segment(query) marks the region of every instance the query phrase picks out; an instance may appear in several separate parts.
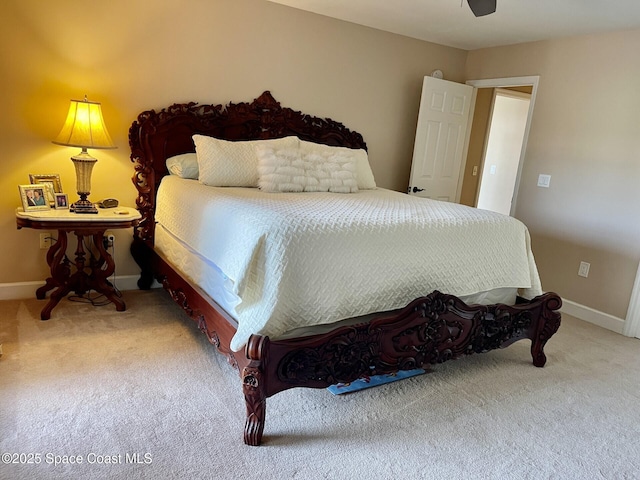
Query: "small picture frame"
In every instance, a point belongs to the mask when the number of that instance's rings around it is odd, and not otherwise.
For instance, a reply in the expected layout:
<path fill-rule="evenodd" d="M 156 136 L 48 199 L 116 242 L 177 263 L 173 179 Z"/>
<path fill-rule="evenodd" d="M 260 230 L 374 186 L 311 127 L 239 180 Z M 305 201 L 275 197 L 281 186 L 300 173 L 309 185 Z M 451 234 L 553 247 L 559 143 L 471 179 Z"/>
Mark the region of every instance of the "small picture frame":
<path fill-rule="evenodd" d="M 63 193 L 54 193 L 55 202 L 54 205 L 55 209 L 69 209 L 68 196 L 67 194 Z"/>
<path fill-rule="evenodd" d="M 27 185 L 20 185 L 18 186 L 24 211 L 50 210 L 50 205 L 46 197 L 47 185 L 43 184 L 31 184 Z"/>
<path fill-rule="evenodd" d="M 63 192 L 59 174 L 29 174 L 29 180 L 31 184 L 43 184 L 47 186 L 46 196 L 51 206 L 55 206 L 54 203 L 55 199 L 54 194 Z"/>

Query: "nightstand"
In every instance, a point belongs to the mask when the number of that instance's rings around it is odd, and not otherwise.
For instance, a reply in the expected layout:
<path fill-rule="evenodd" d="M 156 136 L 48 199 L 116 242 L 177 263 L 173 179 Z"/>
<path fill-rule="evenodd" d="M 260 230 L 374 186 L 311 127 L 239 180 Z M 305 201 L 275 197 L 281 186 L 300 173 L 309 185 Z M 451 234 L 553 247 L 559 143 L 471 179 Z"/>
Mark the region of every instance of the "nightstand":
<path fill-rule="evenodd" d="M 47 304 L 41 312 L 41 320 L 48 320 L 54 307 L 71 291 L 81 295 L 92 289 L 103 295 L 116 306 L 116 311 L 124 311 L 127 307 L 107 279 L 115 271 L 115 262 L 104 246 L 103 239 L 105 231 L 122 228 L 130 228 L 137 225 L 142 215 L 135 209 L 123 207 L 112 209 L 99 209 L 98 214 L 86 215 L 77 214 L 66 210 L 24 211 L 20 209 L 16 210 L 17 229 L 30 228 L 42 230 L 58 230 L 57 241 L 49 248 L 46 258 L 51 274 L 44 285 L 36 290 L 36 297 L 44 300 L 48 291 L 54 289 Z M 78 238 L 74 262 L 70 261 L 66 254 L 68 242 L 67 233 L 72 233 Z M 94 248 L 87 261 L 85 238 L 91 238 Z"/>

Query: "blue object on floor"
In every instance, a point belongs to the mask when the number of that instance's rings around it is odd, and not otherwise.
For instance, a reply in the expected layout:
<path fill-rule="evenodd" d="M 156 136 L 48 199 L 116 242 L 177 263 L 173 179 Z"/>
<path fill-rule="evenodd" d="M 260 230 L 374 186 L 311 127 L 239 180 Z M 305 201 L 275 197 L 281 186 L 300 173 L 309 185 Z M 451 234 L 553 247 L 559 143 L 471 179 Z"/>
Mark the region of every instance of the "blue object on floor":
<path fill-rule="evenodd" d="M 334 395 L 349 393 L 377 386 L 418 375 L 425 373 L 425 369 L 416 369 L 412 370 L 401 370 L 394 374 L 387 374 L 363 377 L 352 382 L 344 384 L 340 383 L 332 385 L 326 388 Z"/>

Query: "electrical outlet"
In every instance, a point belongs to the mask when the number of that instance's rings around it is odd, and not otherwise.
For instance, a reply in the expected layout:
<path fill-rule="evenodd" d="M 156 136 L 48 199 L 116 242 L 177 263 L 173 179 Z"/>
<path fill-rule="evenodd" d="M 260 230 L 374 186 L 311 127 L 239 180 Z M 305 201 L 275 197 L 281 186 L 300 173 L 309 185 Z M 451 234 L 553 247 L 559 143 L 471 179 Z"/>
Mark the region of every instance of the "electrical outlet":
<path fill-rule="evenodd" d="M 103 244 L 105 249 L 108 248 L 113 247 L 115 242 L 115 236 L 112 232 L 106 231 L 103 237 Z"/>
<path fill-rule="evenodd" d="M 51 234 L 48 232 L 44 233 L 40 233 L 40 249 L 49 249 L 51 246 Z"/>
<path fill-rule="evenodd" d="M 579 276 L 587 278 L 589 273 L 590 265 L 590 263 L 584 262 L 580 262 L 578 273 Z"/>

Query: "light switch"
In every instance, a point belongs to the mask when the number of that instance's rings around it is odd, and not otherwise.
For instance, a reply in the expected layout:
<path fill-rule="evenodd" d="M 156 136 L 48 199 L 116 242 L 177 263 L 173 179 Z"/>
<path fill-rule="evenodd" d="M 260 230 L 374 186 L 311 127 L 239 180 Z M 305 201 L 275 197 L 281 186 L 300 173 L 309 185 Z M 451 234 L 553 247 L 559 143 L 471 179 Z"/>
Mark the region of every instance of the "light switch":
<path fill-rule="evenodd" d="M 496 171 L 496 165 L 491 165 L 490 168 L 490 173 L 491 175 L 495 175 Z"/>
<path fill-rule="evenodd" d="M 540 174 L 538 180 L 537 186 L 542 187 L 549 188 L 551 176 L 546 174 Z"/>

